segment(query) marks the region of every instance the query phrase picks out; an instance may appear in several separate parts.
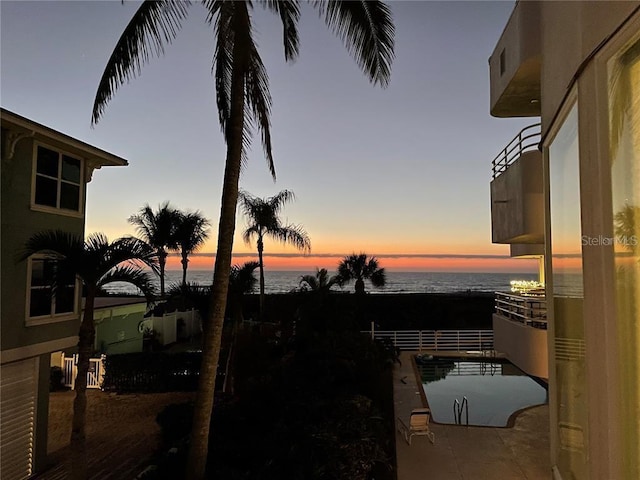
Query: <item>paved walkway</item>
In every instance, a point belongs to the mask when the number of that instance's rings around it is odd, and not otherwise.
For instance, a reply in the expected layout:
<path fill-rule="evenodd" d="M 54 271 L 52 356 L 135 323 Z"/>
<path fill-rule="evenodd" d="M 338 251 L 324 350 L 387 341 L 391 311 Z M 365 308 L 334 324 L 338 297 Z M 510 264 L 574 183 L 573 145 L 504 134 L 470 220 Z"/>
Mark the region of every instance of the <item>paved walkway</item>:
<path fill-rule="evenodd" d="M 540 406 L 522 412 L 517 418 L 513 428 L 470 427 L 438 424 L 431 424 L 431 429 L 435 434 L 436 440 L 433 446 L 426 437 L 413 437 L 411 447 L 406 443 L 403 436 L 396 432 L 396 441 L 398 480 L 539 480 L 551 478 L 549 451 L 549 421 L 548 406 Z M 396 415 L 408 421 L 411 410 L 423 406 L 420 391 L 422 387 L 417 383 L 412 364 L 410 352 L 403 352 L 401 356 L 402 366 L 394 366 L 394 401 Z"/>
<path fill-rule="evenodd" d="M 160 429 L 155 420 L 157 414 L 166 406 L 173 403 L 180 403 L 193 399 L 196 393 L 184 392 L 175 392 L 171 393 L 118 395 L 95 390 L 87 390 L 87 439 L 90 480 L 132 480 L 145 466 L 147 462 L 160 446 Z M 47 449 L 52 467 L 34 478 L 40 480 L 61 480 L 69 478 L 70 467 L 69 461 L 72 454 L 69 444 L 71 429 L 73 399 L 75 391 L 50 393 L 49 425 Z"/>

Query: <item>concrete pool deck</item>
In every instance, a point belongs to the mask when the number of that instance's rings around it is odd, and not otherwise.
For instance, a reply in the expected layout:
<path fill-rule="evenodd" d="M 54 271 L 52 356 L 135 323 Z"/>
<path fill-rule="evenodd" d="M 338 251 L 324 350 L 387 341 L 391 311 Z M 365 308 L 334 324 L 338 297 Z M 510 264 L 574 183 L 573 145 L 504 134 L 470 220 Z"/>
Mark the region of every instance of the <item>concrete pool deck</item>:
<path fill-rule="evenodd" d="M 435 434 L 435 444 L 431 444 L 426 437 L 414 436 L 409 446 L 396 430 L 397 480 L 482 480 L 486 479 L 517 480 L 552 479 L 549 454 L 549 407 L 545 405 L 523 411 L 518 415 L 513 428 L 471 427 L 430 423 L 430 428 Z M 424 406 L 421 395 L 422 385 L 416 380 L 411 357 L 418 352 L 401 352 L 401 365 L 395 365 L 393 374 L 395 415 L 407 421 L 412 409 Z"/>

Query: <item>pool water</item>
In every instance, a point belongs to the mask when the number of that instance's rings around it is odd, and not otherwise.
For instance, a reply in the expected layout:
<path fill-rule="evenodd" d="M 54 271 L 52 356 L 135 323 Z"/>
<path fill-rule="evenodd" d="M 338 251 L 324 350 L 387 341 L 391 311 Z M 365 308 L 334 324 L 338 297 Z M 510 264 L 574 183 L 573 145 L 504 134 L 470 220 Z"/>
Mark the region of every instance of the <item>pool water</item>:
<path fill-rule="evenodd" d="M 512 414 L 524 408 L 547 403 L 547 390 L 508 361 L 471 361 L 454 358 L 436 357 L 427 360 L 423 358 L 418 365 L 425 394 L 435 422 L 446 424 L 457 424 L 457 413 L 453 414 L 456 398 L 462 405 L 463 397 L 467 397 L 468 409 L 468 425 L 504 427 L 508 425 L 508 421 Z M 466 408 L 462 408 L 461 423 L 466 426 Z M 459 410 L 456 404 L 455 411 Z"/>

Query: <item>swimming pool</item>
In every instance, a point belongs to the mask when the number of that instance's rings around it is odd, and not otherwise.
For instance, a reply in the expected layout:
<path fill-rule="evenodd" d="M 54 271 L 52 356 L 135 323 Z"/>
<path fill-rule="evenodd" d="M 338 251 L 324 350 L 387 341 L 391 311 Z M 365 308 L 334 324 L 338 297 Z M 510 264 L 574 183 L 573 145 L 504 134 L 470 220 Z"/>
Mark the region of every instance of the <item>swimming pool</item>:
<path fill-rule="evenodd" d="M 465 425 L 468 411 L 468 425 L 504 427 L 508 425 L 508 421 L 512 414 L 526 407 L 547 403 L 547 390 L 508 361 L 485 361 L 438 357 L 426 359 L 422 358 L 420 363 L 416 362 L 422 379 L 422 384 L 434 421 L 438 423 L 451 424 L 461 423 Z M 462 403 L 466 396 L 468 409 Z"/>

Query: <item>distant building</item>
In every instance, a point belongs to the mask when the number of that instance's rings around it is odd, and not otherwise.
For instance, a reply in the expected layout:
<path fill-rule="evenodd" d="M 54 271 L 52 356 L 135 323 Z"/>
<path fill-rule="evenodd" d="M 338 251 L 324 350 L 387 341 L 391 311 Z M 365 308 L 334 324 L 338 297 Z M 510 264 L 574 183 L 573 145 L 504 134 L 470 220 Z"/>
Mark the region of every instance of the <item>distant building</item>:
<path fill-rule="evenodd" d="M 519 1 L 516 6 L 490 58 L 491 114 L 498 117 L 541 117 L 539 152 L 518 151 L 492 181 L 492 222 L 495 242 L 512 244 L 512 252 L 544 253 L 548 329 L 537 328 L 500 309 L 493 318 L 497 345 L 501 342 L 509 357 L 529 371 L 548 364 L 552 477 L 557 480 L 630 480 L 640 478 L 640 1 L 565 2 Z M 540 342 L 540 330 L 549 338 Z"/>
<path fill-rule="evenodd" d="M 53 297 L 46 278 L 52 266 L 51 261 L 36 257 L 20 262 L 16 260 L 27 239 L 37 232 L 48 229 L 59 229 L 84 236 L 86 188 L 94 170 L 106 166 L 126 166 L 126 160 L 1 108 L 1 259 L 0 388 L 1 409 L 0 416 L 0 478 L 22 480 L 43 467 L 46 459 L 50 364 L 51 353 L 77 345 L 81 307 L 81 286 L 74 278 Z"/>

